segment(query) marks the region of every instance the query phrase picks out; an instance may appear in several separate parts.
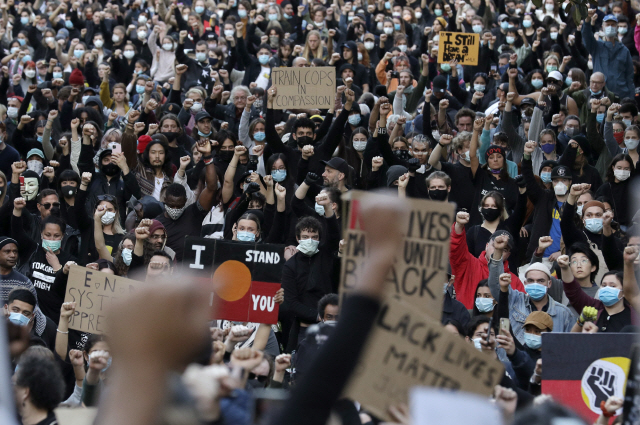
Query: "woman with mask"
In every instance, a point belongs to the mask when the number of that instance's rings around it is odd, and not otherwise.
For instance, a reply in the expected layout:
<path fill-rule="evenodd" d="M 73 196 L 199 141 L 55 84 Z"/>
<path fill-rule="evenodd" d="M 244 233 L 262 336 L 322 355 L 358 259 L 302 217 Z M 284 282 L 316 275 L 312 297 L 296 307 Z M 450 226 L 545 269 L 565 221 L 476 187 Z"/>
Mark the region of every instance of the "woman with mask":
<path fill-rule="evenodd" d="M 463 91 L 465 94 L 465 106 L 470 108 L 475 111 L 483 111 L 487 109 L 490 103 L 492 103 L 495 98 L 495 79 L 489 78 L 487 74 L 483 72 L 478 72 L 473 77 L 471 86 L 469 92 Z M 459 97 L 458 99 L 462 101 Z"/>
<path fill-rule="evenodd" d="M 135 73 L 136 60 L 140 58 L 136 58 L 136 47 L 132 44 L 126 44 L 123 50 L 116 50 L 110 60 L 111 69 L 107 76 L 105 71 L 103 82 L 105 78 L 114 78 L 117 83 L 127 83 L 131 74 L 140 75 Z M 153 57 L 155 63 L 155 54 Z M 107 104 L 103 99 L 103 103 Z"/>
<path fill-rule="evenodd" d="M 523 31 L 513 27 L 514 28 L 507 28 L 505 41 L 507 46 L 509 50 L 517 54 L 517 66 L 520 67 L 524 62 L 530 54 L 532 49 L 526 37 L 522 37 L 518 34 Z M 504 45 L 503 45 L 498 48 L 498 52 L 502 53 Z"/>
<path fill-rule="evenodd" d="M 351 176 L 353 187 L 360 189 L 365 190 L 370 172 L 370 165 L 372 162 L 373 155 L 369 154 L 365 156 L 365 151 L 369 138 L 369 131 L 363 127 L 358 126 L 354 128 L 350 136 L 349 141 L 344 147 L 339 149 L 339 156 L 345 157 L 348 164 L 355 170 L 355 174 Z M 342 155 L 340 150 L 344 151 Z"/>
<path fill-rule="evenodd" d="M 621 154 L 628 154 L 632 160 L 632 164 L 636 164 L 640 160 L 640 156 L 638 152 L 638 145 L 640 142 L 640 128 L 635 125 L 625 127 L 623 123 L 613 121 L 613 116 L 619 111 L 620 104 L 612 104 L 608 109 L 604 129 L 604 137 L 608 150 L 612 157 Z M 615 127 L 616 122 L 620 124 L 617 129 Z M 620 128 L 624 128 L 624 132 L 620 131 Z"/>
<path fill-rule="evenodd" d="M 11 218 L 11 237 L 17 241 L 19 255 L 22 261 L 19 271 L 31 279 L 36 289 L 40 309 L 47 317 L 56 318 L 60 313 L 60 309 L 64 299 L 66 288 L 54 285 L 56 275 L 68 261 L 76 261 L 73 257 L 62 249 L 62 242 L 67 226 L 59 217 L 50 214 L 41 223 L 40 241 L 32 240 L 24 230 L 23 216 L 23 210 L 26 206 L 26 200 L 22 198 L 15 198 L 13 206 L 13 214 Z"/>
<path fill-rule="evenodd" d="M 94 242 L 99 258 L 106 260 L 113 263 L 116 269 L 117 276 L 126 276 L 131 263 L 132 255 L 136 240 L 135 234 L 131 233 L 124 236 L 116 246 L 108 246 L 106 240 L 105 235 L 111 235 L 113 231 L 113 224 L 104 224 L 112 219 L 110 214 L 105 218 L 106 213 L 112 213 L 107 209 L 108 205 L 99 205 L 96 209 L 94 216 Z M 123 230 L 119 235 L 125 234 Z"/>
<path fill-rule="evenodd" d="M 180 168 L 180 158 L 189 155 L 188 149 L 194 144 L 193 140 L 186 134 L 180 121 L 174 114 L 165 114 L 158 125 L 159 131 L 168 140 L 168 149 L 172 159 L 172 164 L 175 165 L 176 169 Z"/>
<path fill-rule="evenodd" d="M 237 140 L 235 134 L 226 130 L 222 130 L 218 132 L 212 146 L 215 153 L 213 161 L 220 180 L 222 181 L 227 171 L 233 172 L 234 177 L 240 167 L 248 162 L 248 155 L 244 152 L 239 156 L 235 165 L 235 169 L 233 163 L 235 154 L 236 146 L 241 145 L 241 142 Z"/>
<path fill-rule="evenodd" d="M 575 278 L 571 269 L 569 256 L 564 255 L 558 258 L 558 265 L 560 269 L 565 293 L 571 304 L 581 315 L 571 332 L 582 332 L 586 323 L 583 318 L 585 314 L 584 309 L 590 307 L 595 309 L 596 319 L 593 323 L 597 328 L 597 332 L 620 332 L 626 325 L 637 325 L 639 321 L 638 314 L 631 307 L 624 297 L 623 288 L 623 273 L 612 271 L 603 275 L 598 292 L 598 299 L 593 298 L 584 292 Z"/>
<path fill-rule="evenodd" d="M 174 65 L 175 59 L 175 52 L 178 43 L 175 39 L 165 34 L 160 34 L 160 26 L 155 26 L 148 39 L 149 48 L 153 56 L 153 61 L 151 69 L 151 77 L 158 82 L 164 82 L 175 75 Z M 158 48 L 157 43 L 157 39 L 161 36 L 162 43 L 161 48 Z"/>
<path fill-rule="evenodd" d="M 244 109 L 240 120 L 239 133 L 239 139 L 246 148 L 249 149 L 249 155 L 258 155 L 258 160 L 257 169 L 252 170 L 257 172 L 262 176 L 266 175 L 263 156 L 264 148 L 266 143 L 265 122 L 264 118 L 257 118 L 251 121 L 251 108 L 258 96 L 253 95 L 248 97 L 247 104 Z"/>
<path fill-rule="evenodd" d="M 535 69 L 530 72 L 527 75 L 524 79 L 524 86 L 523 90 L 527 93 L 540 92 L 544 84 L 544 74 L 542 70 L 538 69 Z"/>
<path fill-rule="evenodd" d="M 480 213 L 483 219 L 482 224 L 473 226 L 468 229 L 466 235 L 469 252 L 475 257 L 479 257 L 494 233 L 499 230 L 506 230 L 513 235 L 518 234 L 526 212 L 527 200 L 526 194 L 523 191 L 519 196 L 514 213 L 510 215 L 506 212 L 502 195 L 494 191 L 483 196 L 480 206 Z"/>
<path fill-rule="evenodd" d="M 626 154 L 620 153 L 612 159 L 605 181 L 596 192 L 596 198 L 600 196 L 606 196 L 611 200 L 613 212 L 617 222 L 623 227 L 623 231 L 628 226 L 632 224 L 632 216 L 629 210 L 629 202 L 628 198 L 630 189 L 629 185 L 636 172 L 634 165 L 630 156 Z"/>
<path fill-rule="evenodd" d="M 494 313 L 497 302 L 494 298 L 489 287 L 488 279 L 483 279 L 478 284 L 475 291 L 474 298 L 475 302 L 473 307 L 472 316 L 476 316 L 483 315 L 489 317 L 497 317 Z"/>

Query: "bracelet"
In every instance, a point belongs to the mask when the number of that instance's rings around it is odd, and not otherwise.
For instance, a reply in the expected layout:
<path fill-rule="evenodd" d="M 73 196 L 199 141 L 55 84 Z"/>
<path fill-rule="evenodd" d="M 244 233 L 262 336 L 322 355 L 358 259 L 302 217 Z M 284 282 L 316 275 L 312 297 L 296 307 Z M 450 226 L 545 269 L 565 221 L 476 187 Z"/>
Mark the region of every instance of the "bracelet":
<path fill-rule="evenodd" d="M 57 332 L 63 334 L 69 334 L 69 331 L 63 332 L 58 329 L 56 329 Z"/>
<path fill-rule="evenodd" d="M 607 403 L 603 400 L 600 404 L 600 409 L 602 410 L 602 414 L 605 418 L 609 418 L 615 415 L 615 412 L 609 412 L 605 407 L 605 403 Z"/>
<path fill-rule="evenodd" d="M 203 158 L 204 164 L 207 165 L 211 164 L 213 161 L 213 157 L 209 157 L 207 158 Z"/>

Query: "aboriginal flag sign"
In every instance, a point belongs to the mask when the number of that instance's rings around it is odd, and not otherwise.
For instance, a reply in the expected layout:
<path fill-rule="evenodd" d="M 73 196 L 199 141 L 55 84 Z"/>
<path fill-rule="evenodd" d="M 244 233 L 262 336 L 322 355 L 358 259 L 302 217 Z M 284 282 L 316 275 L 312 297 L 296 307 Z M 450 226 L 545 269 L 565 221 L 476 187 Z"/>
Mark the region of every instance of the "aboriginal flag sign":
<path fill-rule="evenodd" d="M 630 367 L 633 345 L 635 341 L 635 334 L 625 333 L 599 333 L 595 334 L 573 333 L 544 333 L 542 337 L 542 393 L 552 395 L 555 400 L 573 409 L 590 423 L 594 422 L 601 413 L 600 402 L 611 396 L 624 398 L 627 378 Z M 622 408 L 615 414 L 622 415 Z"/>
<path fill-rule="evenodd" d="M 226 241 L 193 237 L 186 237 L 183 266 L 193 276 L 211 286 L 211 305 L 216 304 L 215 314 L 210 319 L 221 319 L 233 321 L 275 324 L 278 320 L 279 305 L 274 302 L 274 296 L 280 287 L 282 268 L 285 262 L 284 255 L 284 245 L 247 243 Z"/>

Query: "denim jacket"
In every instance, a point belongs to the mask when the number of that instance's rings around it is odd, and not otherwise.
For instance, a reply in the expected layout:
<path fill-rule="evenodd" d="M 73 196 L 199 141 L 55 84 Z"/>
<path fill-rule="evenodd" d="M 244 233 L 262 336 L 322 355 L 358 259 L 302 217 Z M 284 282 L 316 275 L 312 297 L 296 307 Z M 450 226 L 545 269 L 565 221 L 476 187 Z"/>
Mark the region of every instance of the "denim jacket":
<path fill-rule="evenodd" d="M 513 290 L 509 287 L 509 316 L 514 335 L 520 343 L 524 345 L 524 324 L 528 315 L 532 312 L 528 294 Z M 576 319 L 569 308 L 555 301 L 553 298 L 549 297 L 549 303 L 547 312 L 552 318 L 554 326 L 552 332 L 570 332 Z M 497 261 L 491 258 L 489 264 L 489 274 L 488 281 L 492 294 L 500 292 L 499 277 L 504 271 L 503 260 Z"/>

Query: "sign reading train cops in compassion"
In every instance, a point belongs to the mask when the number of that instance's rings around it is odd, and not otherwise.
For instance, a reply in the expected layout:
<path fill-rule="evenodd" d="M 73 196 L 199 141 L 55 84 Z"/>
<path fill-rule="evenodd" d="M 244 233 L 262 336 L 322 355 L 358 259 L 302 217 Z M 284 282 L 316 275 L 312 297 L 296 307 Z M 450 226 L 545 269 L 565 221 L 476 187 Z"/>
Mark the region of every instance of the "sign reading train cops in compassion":
<path fill-rule="evenodd" d="M 145 283 L 79 266 L 73 265 L 70 269 L 64 302 L 76 302 L 76 308 L 69 324 L 69 328 L 94 334 L 102 334 L 106 332 L 105 323 L 109 308 L 115 300 L 126 298 L 137 290 L 143 287 Z"/>
<path fill-rule="evenodd" d="M 361 403 L 366 409 L 384 420 L 392 421 L 387 412 L 389 406 L 399 403 L 408 403 L 408 393 L 411 388 L 417 386 L 427 386 L 456 391 L 463 391 L 489 396 L 504 375 L 504 369 L 501 363 L 489 354 L 478 351 L 472 344 L 444 329 L 439 320 L 434 320 L 406 302 L 392 298 L 386 299 L 377 318 L 363 356 L 358 365 L 344 395 Z"/>
<path fill-rule="evenodd" d="M 440 31 L 439 37 L 438 63 L 447 63 L 452 60 L 457 60 L 460 65 L 478 65 L 478 60 L 480 43 L 479 34 L 450 32 L 446 32 Z"/>
<path fill-rule="evenodd" d="M 411 208 L 408 220 L 405 224 L 404 243 L 396 254 L 395 261 L 387 277 L 388 296 L 396 296 L 418 308 L 421 312 L 439 321 L 441 317 L 443 298 L 443 286 L 448 280 L 449 236 L 454 217 L 454 207 L 451 203 L 412 199 L 405 199 Z M 367 231 L 385 232 L 385 229 L 363 229 L 360 222 L 360 201 L 365 193 L 360 191 L 349 191 L 351 202 L 346 222 L 348 226 L 343 235 L 346 245 L 342 259 L 341 276 L 341 294 L 347 294 L 354 286 L 367 266 L 368 256 Z M 388 196 L 367 194 L 379 198 L 377 202 L 392 202 Z"/>
<path fill-rule="evenodd" d="M 186 237 L 183 266 L 195 278 L 203 281 L 212 288 L 210 303 L 217 305 L 216 314 L 212 319 L 221 319 L 234 321 L 275 324 L 278 319 L 279 305 L 275 303 L 274 296 L 280 288 L 282 269 L 285 262 L 283 245 L 235 242 L 194 237 Z"/>
<path fill-rule="evenodd" d="M 278 110 L 299 108 L 308 109 L 330 109 L 334 102 L 336 87 L 336 72 L 334 67 L 296 67 L 292 68 L 282 67 L 272 69 L 271 74 L 272 85 L 277 88 L 277 94 L 274 100 L 273 108 Z"/>

